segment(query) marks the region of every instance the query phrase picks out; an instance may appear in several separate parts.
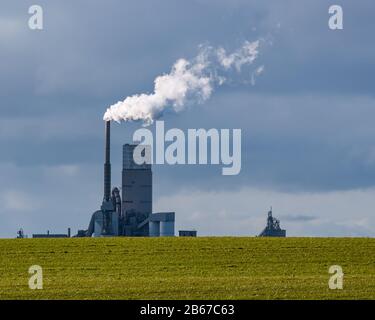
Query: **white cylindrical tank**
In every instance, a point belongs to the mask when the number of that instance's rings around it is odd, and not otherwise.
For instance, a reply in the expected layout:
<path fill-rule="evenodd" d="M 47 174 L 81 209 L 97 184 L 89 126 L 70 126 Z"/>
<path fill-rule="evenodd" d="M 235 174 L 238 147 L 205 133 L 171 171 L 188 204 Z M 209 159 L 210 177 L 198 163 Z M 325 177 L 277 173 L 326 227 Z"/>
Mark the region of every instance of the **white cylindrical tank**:
<path fill-rule="evenodd" d="M 174 221 L 161 221 L 160 224 L 160 236 L 163 237 L 170 237 L 174 236 L 174 233 L 175 225 Z"/>
<path fill-rule="evenodd" d="M 149 221 L 149 236 L 152 237 L 159 237 L 160 235 L 160 222 Z"/>

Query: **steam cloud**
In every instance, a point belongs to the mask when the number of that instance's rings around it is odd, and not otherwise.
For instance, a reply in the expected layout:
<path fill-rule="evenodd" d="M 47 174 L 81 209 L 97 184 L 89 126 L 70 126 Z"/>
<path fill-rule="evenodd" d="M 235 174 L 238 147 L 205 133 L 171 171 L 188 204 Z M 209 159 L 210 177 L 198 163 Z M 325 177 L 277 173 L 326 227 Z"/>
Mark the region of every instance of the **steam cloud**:
<path fill-rule="evenodd" d="M 139 120 L 143 121 L 145 125 L 149 125 L 156 119 L 161 116 L 167 108 L 171 108 L 177 112 L 183 110 L 189 102 L 201 103 L 210 98 L 215 86 L 220 86 L 226 82 L 231 71 L 240 73 L 243 67 L 253 64 L 258 56 L 259 50 L 260 40 L 252 42 L 245 41 L 241 47 L 232 53 L 228 54 L 224 48 L 216 48 L 209 46 L 200 46 L 198 55 L 190 61 L 183 59 L 177 60 L 171 69 L 170 73 L 159 76 L 154 80 L 154 92 L 149 94 L 142 93 L 127 97 L 124 101 L 120 101 L 109 107 L 104 115 L 103 120 L 108 121 L 135 121 Z M 263 72 L 265 67 L 261 66 L 251 73 L 251 84 L 255 85 L 255 77 Z"/>

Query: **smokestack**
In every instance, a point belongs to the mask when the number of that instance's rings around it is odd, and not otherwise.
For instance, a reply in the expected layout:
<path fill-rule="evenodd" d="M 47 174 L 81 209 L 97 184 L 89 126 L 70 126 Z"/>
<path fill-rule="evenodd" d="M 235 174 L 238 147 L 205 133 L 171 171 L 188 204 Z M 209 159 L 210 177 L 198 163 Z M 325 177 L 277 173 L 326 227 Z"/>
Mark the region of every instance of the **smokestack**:
<path fill-rule="evenodd" d="M 104 175 L 104 201 L 110 201 L 111 197 L 111 174 L 110 153 L 110 121 L 106 121 L 105 124 L 105 154 Z"/>

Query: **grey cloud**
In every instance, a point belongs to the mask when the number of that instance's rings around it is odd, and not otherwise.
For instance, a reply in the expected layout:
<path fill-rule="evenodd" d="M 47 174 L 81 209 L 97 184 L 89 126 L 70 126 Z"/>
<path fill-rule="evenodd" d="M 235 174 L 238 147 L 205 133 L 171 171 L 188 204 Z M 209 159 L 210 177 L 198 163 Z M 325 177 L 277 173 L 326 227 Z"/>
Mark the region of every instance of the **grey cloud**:
<path fill-rule="evenodd" d="M 267 214 L 270 205 L 273 205 L 273 215 L 281 220 L 281 227 L 286 229 L 289 236 L 374 236 L 375 228 L 373 212 L 362 210 L 374 204 L 374 189 L 355 191 L 307 193 L 302 193 L 271 191 L 267 189 L 245 187 L 239 190 L 231 191 L 210 191 L 185 189 L 180 192 L 159 197 L 155 205 L 157 210 L 175 210 L 178 215 L 177 223 L 179 228 L 191 228 L 195 227 L 200 235 L 258 235 L 266 224 Z M 292 212 L 300 212 L 297 224 L 295 218 L 298 216 Z M 308 212 L 317 212 L 316 216 L 312 217 Z M 288 216 L 295 219 L 290 220 Z"/>
<path fill-rule="evenodd" d="M 284 221 L 297 222 L 307 222 L 312 221 L 317 219 L 317 217 L 309 215 L 282 215 L 278 217 Z"/>
<path fill-rule="evenodd" d="M 62 2 L 40 1 L 45 10 L 45 31 L 35 34 L 26 28 L 28 1 L 20 1 L 15 4 L 7 4 L 12 14 L 3 18 L 22 27 L 7 45 L 2 57 L 4 70 L 3 77 L 13 78 L 5 88 L 11 90 L 15 80 L 28 93 L 46 95 L 60 93 L 101 97 L 109 94 L 122 95 L 125 87 L 129 94 L 153 88 L 151 82 L 155 75 L 168 70 L 170 65 L 179 57 L 193 57 L 200 43 L 208 41 L 216 45 L 222 45 L 234 48 L 244 39 L 252 39 L 272 33 L 275 45 L 262 55 L 269 74 L 259 85 L 258 90 L 269 92 L 338 92 L 373 93 L 372 87 L 361 79 L 370 79 L 373 72 L 371 61 L 375 51 L 375 45 L 367 40 L 373 27 L 372 19 L 365 19 L 369 14 L 364 8 L 371 6 L 371 1 L 362 1 L 361 6 L 349 1 L 341 1 L 347 14 L 345 29 L 342 33 L 335 33 L 327 28 L 328 9 L 326 1 L 316 1 L 302 4 L 295 1 L 277 1 L 257 2 L 241 1 L 227 3 L 212 1 L 197 1 L 189 3 L 170 1 L 141 1 L 133 2 L 115 1 L 77 2 L 69 0 Z M 19 71 L 8 67 L 15 63 L 20 66 Z M 14 77 L 15 73 L 24 75 L 20 84 L 20 77 Z"/>
<path fill-rule="evenodd" d="M 66 228 L 71 227 L 74 233 L 79 228 L 86 228 L 91 214 L 100 204 L 102 191 L 100 182 L 101 176 L 101 167 L 85 165 L 70 164 L 57 166 L 42 166 L 24 167 L 11 164 L 0 164 L 0 174 L 2 181 L 0 188 L 0 218 L 2 222 L 0 226 L 0 237 L 15 237 L 18 229 L 22 227 L 29 236 L 33 233 L 44 232 L 48 230 L 56 232 L 66 232 Z M 115 178 L 114 182 L 119 183 Z"/>
<path fill-rule="evenodd" d="M 187 128 L 191 127 L 216 128 L 241 128 L 243 137 L 242 148 L 242 171 L 238 177 L 224 177 L 220 175 L 219 168 L 214 166 L 172 168 L 168 166 L 157 166 L 154 170 L 165 178 L 163 180 L 167 188 L 174 181 L 183 179 L 186 184 L 193 184 L 200 180 L 200 185 L 210 189 L 219 189 L 228 187 L 237 188 L 244 185 L 259 186 L 284 190 L 300 191 L 354 189 L 374 186 L 375 176 L 375 168 L 370 160 L 374 145 L 372 137 L 375 133 L 372 121 L 374 99 L 366 97 L 314 96 L 310 95 L 290 96 L 268 96 L 242 92 L 218 94 L 204 106 L 195 106 L 200 110 L 191 109 L 182 116 L 169 116 L 165 117 L 167 127 Z"/>

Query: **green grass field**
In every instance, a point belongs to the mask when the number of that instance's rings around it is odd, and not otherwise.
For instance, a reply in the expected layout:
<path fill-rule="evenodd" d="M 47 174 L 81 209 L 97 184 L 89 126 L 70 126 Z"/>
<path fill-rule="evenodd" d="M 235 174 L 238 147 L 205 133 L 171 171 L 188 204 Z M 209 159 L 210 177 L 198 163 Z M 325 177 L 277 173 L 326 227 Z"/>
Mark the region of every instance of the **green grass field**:
<path fill-rule="evenodd" d="M 0 299 L 375 299 L 375 239 L 355 238 L 240 238 L 219 237 L 215 238 L 93 238 L 51 239 L 18 239 L 0 240 Z M 332 265 L 340 265 L 344 272 L 344 290 L 329 290 L 328 285 L 329 274 L 327 269 Z M 32 265 L 40 265 L 43 269 L 43 290 L 30 290 L 28 286 L 29 275 L 28 268 Z"/>

